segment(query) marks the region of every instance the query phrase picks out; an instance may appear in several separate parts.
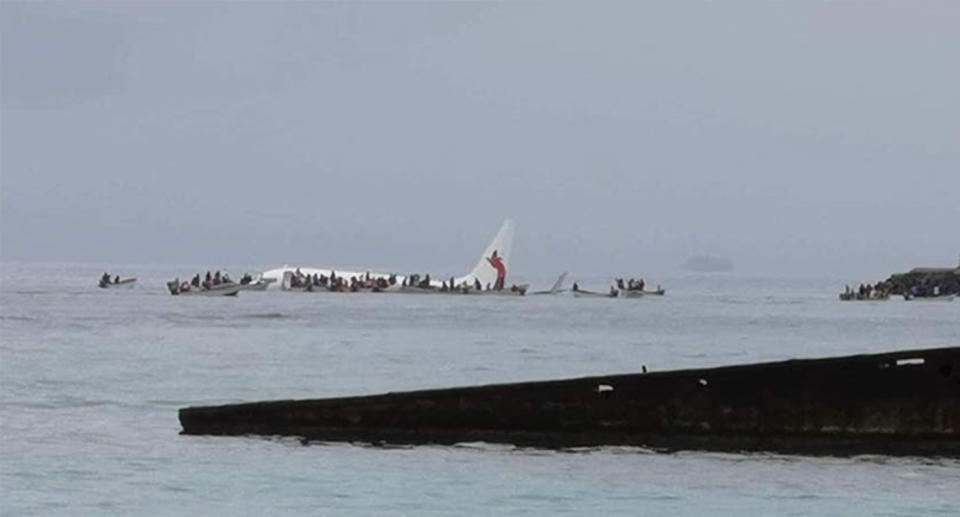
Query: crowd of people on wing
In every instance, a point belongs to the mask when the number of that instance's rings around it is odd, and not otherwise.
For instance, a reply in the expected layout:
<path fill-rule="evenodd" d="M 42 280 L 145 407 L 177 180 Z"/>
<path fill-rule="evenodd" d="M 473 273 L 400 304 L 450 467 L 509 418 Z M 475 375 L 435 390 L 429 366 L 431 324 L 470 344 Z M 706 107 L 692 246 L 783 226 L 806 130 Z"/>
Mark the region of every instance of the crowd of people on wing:
<path fill-rule="evenodd" d="M 373 276 L 368 272 L 358 277 L 354 275 L 347 278 L 331 270 L 329 276 L 321 274 L 305 274 L 298 267 L 290 277 L 289 287 L 295 289 L 315 290 L 320 289 L 335 292 L 355 292 L 364 291 L 381 292 L 397 286 L 399 290 L 413 289 L 428 290 L 444 293 L 468 293 L 472 291 L 483 291 L 484 287 L 476 278 L 472 284 L 465 281 L 457 285 L 454 278 L 442 281 L 439 287 L 434 284 L 430 274 L 411 274 L 401 279 L 398 285 L 398 275 L 392 274 L 385 277 L 381 276 Z M 509 289 L 513 292 L 519 292 L 520 288 L 513 284 Z M 489 291 L 493 289 L 492 285 L 488 283 L 485 290 Z"/>
<path fill-rule="evenodd" d="M 370 290 L 377 293 L 397 284 L 397 277 L 394 273 L 385 278 L 372 276 L 369 272 L 360 277 L 352 276 L 348 279 L 343 276 L 339 276 L 332 269 L 329 276 L 321 274 L 304 274 L 298 267 L 290 278 L 290 288 L 304 288 L 308 290 L 323 289 L 334 292 L 356 292 L 362 290 Z"/>

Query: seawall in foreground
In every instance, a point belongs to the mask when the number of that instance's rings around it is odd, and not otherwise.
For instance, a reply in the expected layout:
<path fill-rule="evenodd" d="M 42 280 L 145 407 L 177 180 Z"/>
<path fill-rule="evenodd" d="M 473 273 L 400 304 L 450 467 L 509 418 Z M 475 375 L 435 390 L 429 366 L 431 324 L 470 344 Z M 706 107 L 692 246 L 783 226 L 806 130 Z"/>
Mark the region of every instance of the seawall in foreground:
<path fill-rule="evenodd" d="M 184 435 L 285 435 L 320 441 L 357 441 L 379 443 L 451 443 L 481 441 L 543 447 L 603 445 L 634 445 L 665 449 L 750 450 L 813 454 L 880 454 L 960 457 L 960 346 L 834 358 L 795 360 L 727 367 L 417 391 L 342 398 L 273 401 L 180 409 L 179 415 Z"/>

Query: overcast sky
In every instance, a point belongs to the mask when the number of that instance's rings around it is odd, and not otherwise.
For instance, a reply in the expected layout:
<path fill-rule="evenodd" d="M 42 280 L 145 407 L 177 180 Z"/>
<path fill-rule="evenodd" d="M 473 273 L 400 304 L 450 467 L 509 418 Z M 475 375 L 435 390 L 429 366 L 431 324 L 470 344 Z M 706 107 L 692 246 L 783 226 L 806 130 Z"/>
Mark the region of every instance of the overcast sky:
<path fill-rule="evenodd" d="M 2 8 L 2 147 L 0 151 L 0 253 L 4 260 L 164 263 L 254 264 L 308 263 L 419 267 L 447 273 L 466 272 L 506 217 L 515 218 L 514 271 L 624 274 L 675 270 L 690 254 L 728 255 L 740 270 L 776 274 L 862 273 L 869 278 L 916 265 L 955 265 L 960 242 L 960 2 L 735 4 L 575 3 L 481 4 L 165 2 L 2 3 Z"/>

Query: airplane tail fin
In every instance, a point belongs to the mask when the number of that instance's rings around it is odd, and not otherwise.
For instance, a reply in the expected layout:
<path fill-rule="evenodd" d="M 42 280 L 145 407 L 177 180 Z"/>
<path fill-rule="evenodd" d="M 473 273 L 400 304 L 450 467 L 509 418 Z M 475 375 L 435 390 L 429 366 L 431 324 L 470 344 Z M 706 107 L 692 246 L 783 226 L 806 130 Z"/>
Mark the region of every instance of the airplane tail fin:
<path fill-rule="evenodd" d="M 563 272 L 556 281 L 551 288 L 549 292 L 554 293 L 558 292 L 561 288 L 567 276 L 568 272 Z"/>
<path fill-rule="evenodd" d="M 503 224 L 491 243 L 487 246 L 474 269 L 468 274 L 455 280 L 458 285 L 462 283 L 472 284 L 478 281 L 485 289 L 488 284 L 493 288 L 502 288 L 510 265 L 510 258 L 515 226 L 513 221 L 508 219 Z"/>

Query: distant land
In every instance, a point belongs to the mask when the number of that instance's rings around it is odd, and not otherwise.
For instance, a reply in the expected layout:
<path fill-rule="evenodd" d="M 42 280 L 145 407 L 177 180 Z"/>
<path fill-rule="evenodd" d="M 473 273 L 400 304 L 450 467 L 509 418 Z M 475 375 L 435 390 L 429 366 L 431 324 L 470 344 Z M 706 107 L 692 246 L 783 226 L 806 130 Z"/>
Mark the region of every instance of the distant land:
<path fill-rule="evenodd" d="M 730 258 L 707 255 L 695 255 L 690 257 L 683 263 L 682 267 L 684 270 L 696 272 L 730 272 L 734 271 L 734 266 Z"/>

